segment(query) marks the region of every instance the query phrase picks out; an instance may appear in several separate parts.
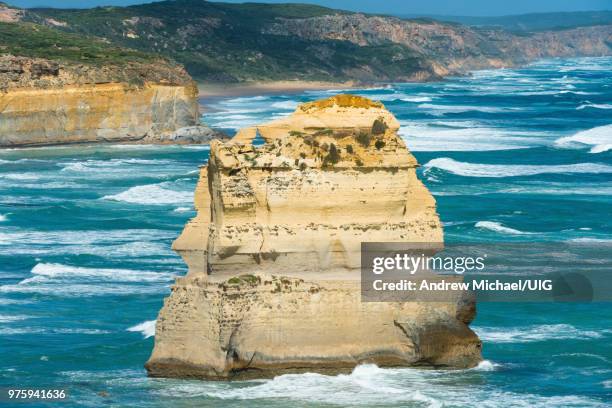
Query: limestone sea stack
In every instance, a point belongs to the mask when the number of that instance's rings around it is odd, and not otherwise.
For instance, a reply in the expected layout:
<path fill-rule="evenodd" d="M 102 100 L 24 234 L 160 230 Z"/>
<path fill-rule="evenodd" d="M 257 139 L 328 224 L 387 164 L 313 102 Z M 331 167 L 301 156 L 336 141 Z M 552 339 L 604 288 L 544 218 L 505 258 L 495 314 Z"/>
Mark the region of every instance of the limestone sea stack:
<path fill-rule="evenodd" d="M 481 342 L 468 326 L 475 314 L 475 304 L 465 299 L 441 302 L 362 302 L 360 286 L 360 246 L 362 242 L 443 242 L 443 233 L 433 197 L 416 176 L 417 163 L 397 134 L 399 123 L 381 103 L 350 95 L 338 95 L 328 99 L 302 104 L 288 117 L 242 130 L 229 142 L 212 141 L 208 165 L 202 167 L 195 195 L 197 216 L 188 223 L 173 246 L 190 268 L 186 277 L 178 278 L 157 319 L 155 346 L 146 368 L 150 376 L 213 379 L 270 377 L 281 373 L 311 371 L 333 373 L 347 371 L 364 362 L 384 366 L 429 366 L 459 368 L 474 367 L 481 359 Z M 265 143 L 256 147 L 251 142 L 259 135 Z"/>

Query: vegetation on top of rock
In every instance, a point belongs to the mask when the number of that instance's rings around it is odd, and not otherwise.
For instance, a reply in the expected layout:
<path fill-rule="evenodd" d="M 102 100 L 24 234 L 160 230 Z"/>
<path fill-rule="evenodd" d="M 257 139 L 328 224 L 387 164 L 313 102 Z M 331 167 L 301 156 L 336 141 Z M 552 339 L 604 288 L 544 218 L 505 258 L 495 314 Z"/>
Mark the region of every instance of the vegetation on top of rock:
<path fill-rule="evenodd" d="M 323 161 L 323 165 L 334 165 L 338 163 L 340 159 L 340 155 L 336 146 L 333 142 L 329 147 L 329 150 Z"/>
<path fill-rule="evenodd" d="M 0 48 L 2 52 L 14 55 L 93 65 L 117 64 L 121 65 L 136 62 L 153 62 L 161 59 L 159 56 L 110 44 L 98 39 L 64 32 L 40 25 L 29 23 L 0 23 Z"/>
<path fill-rule="evenodd" d="M 368 132 L 361 131 L 356 135 L 356 139 L 358 143 L 362 145 L 364 147 L 368 147 L 370 144 L 371 140 L 371 136 Z"/>
<path fill-rule="evenodd" d="M 0 22 L 0 90 L 6 90 L 11 88 L 32 86 L 46 88 L 75 84 L 85 84 L 115 82 L 123 82 L 138 86 L 146 82 L 172 84 L 189 84 L 193 81 L 182 66 L 159 55 L 126 48 L 93 37 L 64 32 L 42 25 L 26 22 Z"/>
<path fill-rule="evenodd" d="M 328 108 L 335 106 L 341 107 L 364 108 L 384 108 L 384 106 L 381 102 L 377 102 L 361 96 L 349 94 L 339 94 L 329 98 L 301 104 L 300 109 L 305 112 L 308 112 L 312 110 L 318 110 Z"/>
<path fill-rule="evenodd" d="M 372 127 L 371 132 L 373 135 L 377 135 L 384 134 L 386 131 L 388 127 L 382 118 L 381 118 L 374 120 Z"/>
<path fill-rule="evenodd" d="M 378 150 L 382 149 L 386 144 L 384 141 L 379 139 L 380 140 L 376 140 L 375 144 L 375 148 Z"/>

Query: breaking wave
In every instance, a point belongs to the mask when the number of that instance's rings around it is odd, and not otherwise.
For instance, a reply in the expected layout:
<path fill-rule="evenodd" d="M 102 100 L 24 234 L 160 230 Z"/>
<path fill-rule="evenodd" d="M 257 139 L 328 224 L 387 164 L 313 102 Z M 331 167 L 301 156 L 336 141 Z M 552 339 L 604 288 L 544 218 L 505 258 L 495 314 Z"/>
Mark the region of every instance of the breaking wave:
<path fill-rule="evenodd" d="M 586 103 L 588 104 L 583 104 L 577 107 L 576 110 L 581 110 L 589 108 L 598 109 L 612 109 L 612 104 L 598 104 Z"/>
<path fill-rule="evenodd" d="M 254 382 L 244 382 L 233 387 L 213 382 L 205 382 L 175 383 L 159 390 L 162 395 L 175 398 L 194 397 L 211 397 L 223 400 L 237 400 L 241 401 L 278 399 L 298 401 L 303 404 L 287 402 L 285 405 L 319 404 L 341 406 L 379 406 L 383 405 L 440 407 L 445 406 L 480 406 L 486 401 L 504 401 L 505 406 L 526 406 L 534 408 L 563 406 L 605 407 L 599 400 L 578 396 L 543 396 L 534 394 L 499 391 L 486 386 L 478 379 L 484 372 L 497 369 L 498 365 L 484 360 L 477 368 L 465 370 L 428 370 L 404 368 L 381 368 L 371 364 L 359 365 L 350 374 L 328 375 L 309 373 L 280 375 L 273 379 Z M 472 384 L 469 393 L 462 386 L 448 386 L 456 383 L 458 379 Z"/>
<path fill-rule="evenodd" d="M 473 327 L 473 329 L 483 341 L 488 341 L 496 343 L 524 343 L 545 341 L 552 340 L 586 340 L 603 338 L 606 333 L 601 331 L 580 329 L 568 324 L 548 324 L 546 325 L 537 325 L 522 327 Z"/>
<path fill-rule="evenodd" d="M 70 277 L 91 278 L 121 282 L 162 282 L 172 280 L 173 274 L 144 271 L 123 269 L 94 268 L 78 267 L 54 263 L 39 263 L 30 271 L 35 277 L 27 279 L 20 283 L 25 283 L 32 279 L 36 280 L 37 276 L 48 278 L 59 278 Z"/>
<path fill-rule="evenodd" d="M 536 145 L 543 145 L 547 142 L 544 137 L 540 137 L 536 134 L 510 130 L 485 127 L 473 122 L 447 122 L 441 121 L 433 123 L 435 126 L 426 126 L 410 123 L 402 123 L 399 133 L 411 151 L 485 151 L 523 149 Z"/>
<path fill-rule="evenodd" d="M 478 221 L 475 225 L 476 228 L 480 228 L 489 230 L 500 233 L 515 235 L 528 235 L 533 233 L 525 232 L 504 226 L 501 223 L 489 221 Z"/>
<path fill-rule="evenodd" d="M 463 113 L 477 111 L 475 112 L 495 113 L 515 109 L 515 108 L 492 107 L 482 106 L 453 105 L 443 105 L 425 103 L 417 106 L 421 109 L 429 110 L 432 115 L 437 116 L 442 116 L 449 113 Z"/>
<path fill-rule="evenodd" d="M 424 165 L 425 173 L 435 168 L 449 172 L 456 175 L 467 177 L 491 177 L 495 178 L 508 177 L 530 176 L 540 174 L 557 174 L 580 173 L 612 173 L 612 166 L 594 163 L 583 163 L 563 165 L 507 165 L 485 164 L 462 162 L 449 158 L 444 157 L 431 160 Z"/>
<path fill-rule="evenodd" d="M 126 202 L 133 204 L 160 205 L 164 205 L 185 203 L 189 203 L 193 201 L 193 192 L 183 191 L 177 191 L 164 188 L 164 183 L 159 184 L 154 184 L 131 187 L 127 190 L 117 194 L 104 196 L 102 199 L 114 201 Z"/>
<path fill-rule="evenodd" d="M 554 142 L 555 146 L 563 148 L 569 148 L 576 147 L 583 148 L 591 145 L 590 153 L 600 153 L 612 149 L 612 124 L 609 125 L 601 126 L 590 129 L 589 130 L 581 131 L 571 136 L 559 138 Z"/>
<path fill-rule="evenodd" d="M 127 331 L 134 332 L 140 332 L 146 340 L 146 338 L 149 338 L 155 336 L 155 330 L 156 320 L 149 320 L 151 321 L 146 321 L 138 324 L 127 329 Z"/>

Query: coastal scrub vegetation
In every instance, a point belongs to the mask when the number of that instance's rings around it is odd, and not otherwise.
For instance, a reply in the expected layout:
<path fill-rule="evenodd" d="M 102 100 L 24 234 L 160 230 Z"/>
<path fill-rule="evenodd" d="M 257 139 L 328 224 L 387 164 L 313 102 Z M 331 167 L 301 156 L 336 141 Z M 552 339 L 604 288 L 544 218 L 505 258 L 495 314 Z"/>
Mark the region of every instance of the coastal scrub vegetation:
<path fill-rule="evenodd" d="M 370 145 L 371 141 L 371 135 L 366 132 L 362 131 L 357 134 L 356 139 L 358 143 L 367 148 Z"/>
<path fill-rule="evenodd" d="M 68 33 L 31 23 L 0 23 L 0 48 L 2 52 L 18 56 L 37 58 L 43 58 L 53 60 L 93 65 L 105 65 L 110 64 L 121 65 L 133 62 L 152 62 L 161 58 L 159 56 L 106 43 L 99 39 Z"/>
<path fill-rule="evenodd" d="M 329 146 L 329 150 L 328 153 L 325 157 L 323 162 L 323 166 L 334 165 L 338 163 L 340 159 L 340 155 L 339 151 L 334 143 L 333 143 Z"/>
<path fill-rule="evenodd" d="M 385 122 L 383 118 L 379 118 L 374 121 L 372 126 L 371 133 L 374 135 L 380 135 L 385 133 L 388 127 Z"/>

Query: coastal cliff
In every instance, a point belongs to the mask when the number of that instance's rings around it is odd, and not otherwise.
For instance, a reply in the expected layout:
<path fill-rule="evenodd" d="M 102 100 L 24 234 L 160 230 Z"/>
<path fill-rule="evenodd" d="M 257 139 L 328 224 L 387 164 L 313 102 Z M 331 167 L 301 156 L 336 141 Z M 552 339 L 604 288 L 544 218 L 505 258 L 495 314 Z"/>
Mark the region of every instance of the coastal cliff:
<path fill-rule="evenodd" d="M 78 75 L 76 67 L 44 59 L 36 59 L 2 56 L 0 62 L 0 147 L 10 147 L 95 142 L 160 142 L 181 127 L 196 125 L 199 117 L 197 98 L 197 88 L 194 83 L 186 80 L 176 83 L 164 81 L 131 84 L 120 78 L 116 80 L 110 76 L 111 70 L 83 69 L 83 75 Z"/>
<path fill-rule="evenodd" d="M 146 367 L 150 376 L 219 379 L 267 377 L 281 373 L 306 371 L 341 372 L 367 362 L 385 366 L 421 365 L 471 368 L 481 360 L 479 338 L 467 327 L 475 314 L 474 302 L 462 297 L 442 302 L 393 302 L 369 303 L 361 301 L 360 270 L 360 243 L 365 242 L 443 242 L 443 233 L 433 197 L 415 175 L 418 164 L 398 136 L 399 123 L 380 103 L 352 95 L 341 95 L 301 105 L 289 117 L 242 130 L 228 143 L 212 142 L 209 163 L 202 168 L 195 195 L 197 216 L 191 220 L 173 246 L 189 266 L 189 274 L 176 282 L 157 319 L 155 347 Z M 256 148 L 251 142 L 259 134 L 266 143 Z"/>
<path fill-rule="evenodd" d="M 38 25 L 14 21 L 0 23 L 0 45 L 4 53 L 0 56 L 0 147 L 17 147 L 77 143 L 109 142 L 118 143 L 187 143 L 210 140 L 218 134 L 206 127 L 199 125 L 198 87 L 182 66 L 160 57 L 110 45 L 101 40 L 63 33 Z M 12 10 L 0 5 L 0 11 Z"/>
<path fill-rule="evenodd" d="M 20 18 L 53 27 L 59 30 L 104 38 L 122 46 L 167 56 L 183 64 L 192 76 L 203 83 L 220 82 L 224 83 L 262 81 L 322 81 L 370 83 L 438 80 L 449 75 L 467 73 L 471 70 L 516 66 L 544 57 L 604 56 L 612 54 L 612 20 L 608 18 L 572 18 L 572 13 L 563 18 L 562 28 L 550 23 L 551 16 L 533 16 L 530 20 L 540 21 L 540 30 L 523 31 L 507 30 L 495 25 L 484 27 L 465 25 L 426 18 L 404 18 L 339 10 L 306 4 L 284 4 L 254 3 L 238 4 L 188 0 L 173 0 L 135 6 L 64 10 L 47 8 L 24 11 Z M 552 21 L 560 23 L 560 16 Z"/>

